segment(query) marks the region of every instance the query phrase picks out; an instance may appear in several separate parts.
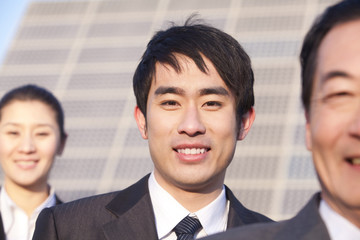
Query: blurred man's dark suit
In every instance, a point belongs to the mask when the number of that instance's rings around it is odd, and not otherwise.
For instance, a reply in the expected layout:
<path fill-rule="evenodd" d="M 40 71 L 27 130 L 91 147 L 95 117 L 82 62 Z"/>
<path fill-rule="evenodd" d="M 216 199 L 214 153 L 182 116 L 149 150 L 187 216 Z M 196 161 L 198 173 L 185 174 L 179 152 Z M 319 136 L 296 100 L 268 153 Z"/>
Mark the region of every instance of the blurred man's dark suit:
<path fill-rule="evenodd" d="M 250 239 L 253 240 L 331 240 L 326 227 L 319 213 L 320 193 L 316 193 L 312 198 L 300 211 L 296 216 L 291 219 L 285 221 L 261 224 L 250 225 L 234 229 L 222 234 L 217 234 L 206 238 L 203 240 L 246 240 Z"/>
<path fill-rule="evenodd" d="M 39 217 L 37 223 L 33 240 L 51 240 L 58 239 L 75 240 L 84 239 L 89 240 L 114 239 L 145 240 L 158 239 L 155 222 L 155 218 L 150 198 L 148 187 L 148 182 L 149 174 L 135 184 L 124 190 L 120 191 L 87 198 L 79 200 L 48 209 L 43 210 Z M 271 221 L 270 219 L 260 214 L 247 209 L 238 201 L 230 190 L 226 187 L 226 194 L 227 198 L 230 202 L 230 206 L 228 220 L 228 228 L 259 222 Z"/>

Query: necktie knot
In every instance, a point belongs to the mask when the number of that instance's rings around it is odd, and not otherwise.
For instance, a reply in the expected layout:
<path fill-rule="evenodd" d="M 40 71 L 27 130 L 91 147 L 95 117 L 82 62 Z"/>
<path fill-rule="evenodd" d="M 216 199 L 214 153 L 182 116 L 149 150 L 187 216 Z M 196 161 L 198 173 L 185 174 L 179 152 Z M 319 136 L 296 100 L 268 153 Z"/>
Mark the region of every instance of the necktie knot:
<path fill-rule="evenodd" d="M 177 240 L 190 240 L 194 239 L 194 234 L 202 227 L 200 222 L 198 219 L 188 216 L 182 220 L 175 226 L 174 230 L 177 236 Z"/>

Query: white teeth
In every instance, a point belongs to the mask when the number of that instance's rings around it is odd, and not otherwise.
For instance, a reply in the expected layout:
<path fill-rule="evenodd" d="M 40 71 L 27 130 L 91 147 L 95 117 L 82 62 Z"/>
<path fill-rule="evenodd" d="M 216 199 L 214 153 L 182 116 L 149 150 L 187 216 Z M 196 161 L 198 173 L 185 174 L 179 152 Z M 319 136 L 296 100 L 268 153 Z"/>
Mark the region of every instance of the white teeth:
<path fill-rule="evenodd" d="M 18 164 L 25 165 L 32 165 L 36 162 L 32 161 L 21 161 L 17 163 L 20 163 Z"/>
<path fill-rule="evenodd" d="M 183 149 L 177 149 L 177 152 L 180 153 L 189 155 L 189 154 L 193 155 L 198 154 L 202 154 L 206 152 L 206 149 L 202 148 L 187 148 Z"/>
<path fill-rule="evenodd" d="M 355 165 L 359 165 L 360 163 L 360 158 L 354 158 L 356 159 L 352 159 L 352 163 Z"/>

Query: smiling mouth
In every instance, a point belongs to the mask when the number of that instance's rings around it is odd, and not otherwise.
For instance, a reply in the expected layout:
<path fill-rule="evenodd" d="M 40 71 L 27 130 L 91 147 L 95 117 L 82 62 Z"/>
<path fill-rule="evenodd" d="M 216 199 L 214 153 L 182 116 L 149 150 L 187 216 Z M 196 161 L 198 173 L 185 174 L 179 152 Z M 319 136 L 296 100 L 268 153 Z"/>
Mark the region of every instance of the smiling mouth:
<path fill-rule="evenodd" d="M 182 149 L 175 149 L 175 151 L 177 151 L 179 153 L 188 155 L 192 155 L 203 154 L 208 151 L 210 150 L 206 148 L 184 148 Z"/>
<path fill-rule="evenodd" d="M 352 165 L 354 165 L 359 166 L 360 164 L 360 158 L 346 158 L 346 161 Z"/>
<path fill-rule="evenodd" d="M 35 167 L 37 165 L 38 161 L 36 160 L 17 160 L 19 161 L 15 161 L 18 167 L 19 167 L 23 169 L 31 169 Z"/>

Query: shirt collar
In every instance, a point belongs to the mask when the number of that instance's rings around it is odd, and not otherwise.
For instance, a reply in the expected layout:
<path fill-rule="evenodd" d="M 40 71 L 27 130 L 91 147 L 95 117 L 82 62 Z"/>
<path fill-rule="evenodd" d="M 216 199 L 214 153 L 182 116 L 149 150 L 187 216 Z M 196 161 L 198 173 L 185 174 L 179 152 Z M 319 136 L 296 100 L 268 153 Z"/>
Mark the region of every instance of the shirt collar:
<path fill-rule="evenodd" d="M 326 202 L 325 200 L 320 200 L 319 212 L 326 226 L 331 239 L 344 239 L 353 240 L 360 239 L 360 229 L 358 228 L 353 224 L 345 218 L 332 209 Z"/>
<path fill-rule="evenodd" d="M 13 218 L 13 212 L 15 207 L 16 207 L 15 203 L 11 200 L 6 191 L 4 187 L 2 187 L 0 191 L 0 211 L 2 215 L 4 231 L 5 233 L 9 231 L 9 229 L 13 223 L 14 219 Z"/>
<path fill-rule="evenodd" d="M 225 188 L 224 186 L 219 196 L 215 200 L 205 207 L 194 213 L 191 213 L 179 203 L 164 189 L 157 183 L 153 173 L 151 173 L 148 183 L 150 195 L 154 211 L 155 217 L 156 227 L 159 239 L 160 239 L 169 234 L 178 223 L 185 217 L 190 214 L 196 216 L 202 224 L 203 228 L 207 235 L 226 230 L 228 212 L 229 210 L 229 205 L 226 199 Z M 169 209 L 171 209 L 171 214 L 169 214 Z"/>
<path fill-rule="evenodd" d="M 33 215 L 36 214 L 38 215 L 44 208 L 48 208 L 56 205 L 56 197 L 54 188 L 50 187 L 50 193 L 47 199 L 40 205 L 35 209 Z"/>
<path fill-rule="evenodd" d="M 224 231 L 226 230 L 228 217 L 229 208 L 229 204 L 226 198 L 225 189 L 224 185 L 223 188 L 220 194 L 216 199 L 206 206 L 195 213 L 196 215 L 199 219 L 201 223 L 206 234 L 209 235 Z"/>
<path fill-rule="evenodd" d="M 5 189 L 5 187 L 2 187 L 0 191 L 0 211 L 2 215 L 3 223 L 4 227 L 4 231 L 7 232 L 10 227 L 13 223 L 14 219 L 13 217 L 15 209 L 23 210 L 18 207 L 8 194 Z M 39 214 L 41 210 L 47 207 L 51 207 L 56 205 L 56 198 L 54 189 L 50 186 L 50 193 L 47 199 L 40 205 L 35 209 L 31 216 L 29 220 L 36 219 Z"/>

